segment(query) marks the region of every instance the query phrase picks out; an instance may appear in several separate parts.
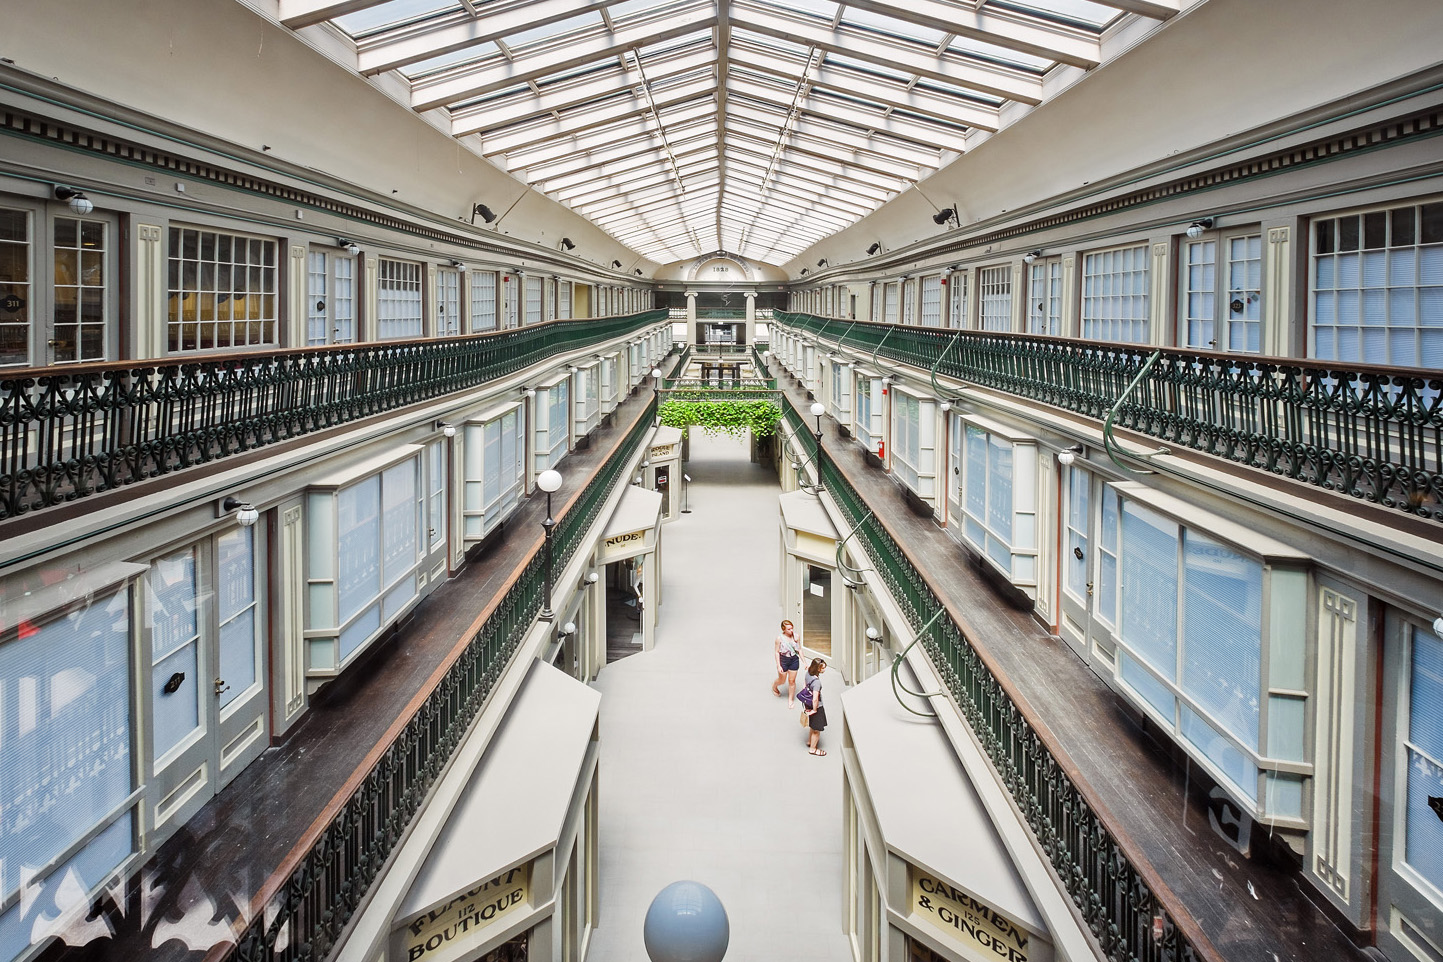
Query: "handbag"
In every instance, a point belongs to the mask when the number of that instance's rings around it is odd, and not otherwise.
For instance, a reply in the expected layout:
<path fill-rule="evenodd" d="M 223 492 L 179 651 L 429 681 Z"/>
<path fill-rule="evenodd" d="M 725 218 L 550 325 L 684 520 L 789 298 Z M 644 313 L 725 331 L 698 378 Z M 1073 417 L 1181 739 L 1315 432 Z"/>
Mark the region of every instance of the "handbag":
<path fill-rule="evenodd" d="M 809 710 L 814 710 L 814 696 L 811 688 L 805 686 L 797 691 L 797 699 Z"/>
<path fill-rule="evenodd" d="M 809 720 L 808 716 L 809 714 L 807 710 L 803 709 L 800 714 L 800 721 L 801 727 L 805 728 L 809 727 Z"/>

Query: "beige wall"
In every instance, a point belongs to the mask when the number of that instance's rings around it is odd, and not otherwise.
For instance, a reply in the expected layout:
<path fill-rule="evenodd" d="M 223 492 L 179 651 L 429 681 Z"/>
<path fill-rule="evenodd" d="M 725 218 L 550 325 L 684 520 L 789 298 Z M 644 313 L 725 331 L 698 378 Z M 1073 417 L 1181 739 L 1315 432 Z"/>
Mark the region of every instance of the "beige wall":
<path fill-rule="evenodd" d="M 559 204 L 529 188 L 358 77 L 308 47 L 299 37 L 265 20 L 237 0 L 71 0 L 61 14 L 55 5 L 35 2 L 5 2 L 3 14 L 4 53 L 16 66 L 109 101 L 257 151 L 269 146 L 264 156 L 314 169 L 400 203 L 414 205 L 449 221 L 469 214 L 473 202 L 483 202 L 501 217 L 494 226 L 500 234 L 555 249 L 563 235 L 574 239 L 577 256 L 608 269 L 613 259 L 622 261 L 626 273 L 639 266 L 649 274 L 654 265 Z"/>
<path fill-rule="evenodd" d="M 1240 134 L 1404 76 L 1443 61 L 1443 4 L 1435 0 L 1383 0 L 1361 4 L 1344 0 L 1209 0 L 1175 19 L 1135 49 L 1102 66 L 936 174 L 846 230 L 813 246 L 785 265 L 791 275 L 825 256 L 835 265 L 867 259 L 862 251 L 879 239 L 889 251 L 946 233 L 930 219 L 939 207 L 957 205 L 962 226 L 998 216 Z"/>

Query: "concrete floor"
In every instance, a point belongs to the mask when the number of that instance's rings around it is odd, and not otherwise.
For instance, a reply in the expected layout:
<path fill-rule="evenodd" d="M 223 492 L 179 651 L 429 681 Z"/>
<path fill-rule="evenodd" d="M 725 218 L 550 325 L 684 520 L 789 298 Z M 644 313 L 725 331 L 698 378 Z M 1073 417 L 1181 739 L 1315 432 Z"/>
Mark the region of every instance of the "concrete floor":
<path fill-rule="evenodd" d="M 663 886 L 683 878 L 705 883 L 716 892 L 729 914 L 729 962 L 785 958 L 794 962 L 837 962 L 851 958 L 842 926 L 843 889 L 840 677 L 829 673 L 828 728 L 821 738 L 827 757 L 809 756 L 797 714 L 767 689 L 775 674 L 771 647 L 780 622 L 778 488 L 774 473 L 749 462 L 746 442 L 695 433 L 691 440 L 689 513 L 663 526 L 663 598 L 654 650 L 608 665 L 595 683 L 602 692 L 600 778 L 600 918 L 589 947 L 588 962 L 646 962 L 642 931 L 646 908 Z"/>

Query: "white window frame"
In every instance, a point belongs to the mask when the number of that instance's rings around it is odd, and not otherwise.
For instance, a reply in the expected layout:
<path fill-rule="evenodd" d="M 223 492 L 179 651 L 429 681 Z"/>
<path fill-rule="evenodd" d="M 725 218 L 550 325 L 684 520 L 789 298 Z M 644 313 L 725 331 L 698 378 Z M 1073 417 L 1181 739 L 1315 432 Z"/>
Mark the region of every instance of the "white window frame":
<path fill-rule="evenodd" d="M 567 453 L 571 436 L 570 376 L 564 375 L 537 388 L 534 403 L 534 443 L 535 471 L 540 472 L 554 467 Z"/>
<path fill-rule="evenodd" d="M 863 447 L 874 455 L 878 454 L 878 446 L 883 440 L 883 424 L 882 417 L 885 404 L 880 374 L 866 372 L 859 368 L 855 373 L 855 407 L 854 434 Z"/>
<path fill-rule="evenodd" d="M 460 335 L 463 330 L 462 305 L 462 272 L 455 267 L 440 267 L 436 269 L 435 310 L 435 320 L 434 333 L 436 337 L 452 337 Z"/>
<path fill-rule="evenodd" d="M 946 281 L 948 292 L 948 327 L 955 329 L 964 329 L 968 327 L 967 273 L 963 271 L 954 271 L 947 276 Z"/>
<path fill-rule="evenodd" d="M 938 274 L 924 276 L 921 280 L 921 300 L 920 325 L 926 327 L 940 327 L 942 322 L 942 276 Z"/>
<path fill-rule="evenodd" d="M 523 323 L 527 325 L 541 323 L 544 318 L 544 279 L 534 275 L 524 275 L 524 319 Z"/>
<path fill-rule="evenodd" d="M 599 397 L 599 364 L 590 364 L 579 368 L 572 377 L 573 387 L 572 393 L 575 407 L 574 432 L 578 438 L 588 435 L 599 424 L 601 416 Z"/>
<path fill-rule="evenodd" d="M 336 250 L 313 247 L 307 252 L 307 344 L 311 346 L 353 343 L 357 340 L 358 318 L 357 257 Z"/>
<path fill-rule="evenodd" d="M 472 270 L 468 274 L 467 282 L 469 303 L 468 328 L 471 333 L 497 330 L 499 320 L 497 297 L 499 284 L 497 272 Z"/>
<path fill-rule="evenodd" d="M 890 387 L 891 435 L 891 471 L 907 487 L 920 497 L 930 502 L 934 501 L 936 495 L 937 449 L 937 422 L 936 401 L 930 397 L 901 389 L 895 384 Z"/>
<path fill-rule="evenodd" d="M 1179 260 L 1179 343 L 1190 349 L 1257 354 L 1261 352 L 1262 288 L 1262 234 L 1255 229 L 1221 232 L 1184 240 Z"/>
<path fill-rule="evenodd" d="M 389 340 L 419 338 L 425 335 L 425 318 L 423 301 L 424 269 L 422 263 L 382 257 L 378 259 L 376 278 L 376 335 L 378 340 Z"/>
<path fill-rule="evenodd" d="M 168 231 L 168 303 L 166 345 L 168 354 L 191 354 L 279 346 L 279 243 L 271 238 L 206 227 L 172 224 Z M 189 235 L 196 235 L 197 253 L 194 258 L 186 256 L 185 246 Z M 195 327 L 195 342 L 186 347 L 186 327 Z M 187 300 L 194 297 L 193 319 L 185 319 Z M 203 257 L 207 236 L 215 254 L 208 258 Z M 212 320 L 201 320 L 207 303 L 212 311 Z M 201 334 L 208 327 L 211 333 L 210 343 L 204 343 Z"/>
<path fill-rule="evenodd" d="M 520 501 L 525 486 L 526 418 L 521 402 L 513 402 L 481 413 L 467 421 L 462 439 L 463 481 L 463 539 L 468 546 L 485 538 L 510 515 Z"/>
<path fill-rule="evenodd" d="M 953 449 L 958 462 L 952 477 L 952 500 L 957 513 L 957 524 L 951 528 L 957 538 L 972 547 L 991 566 L 1003 574 L 1011 583 L 1021 586 L 1036 586 L 1038 579 L 1038 447 L 1035 439 L 980 416 L 954 414 L 951 427 L 958 442 Z M 1005 485 L 1000 474 L 1001 457 L 1005 451 L 1008 475 Z M 998 505 L 1007 525 L 1005 532 L 998 525 Z M 982 493 L 980 507 L 971 498 L 974 491 Z M 982 455 L 980 466 L 972 455 L 979 450 Z"/>
<path fill-rule="evenodd" d="M 1005 264 L 980 268 L 977 273 L 978 306 L 979 328 L 985 331 L 1010 332 L 1012 328 L 1012 289 L 1013 271 L 1011 265 Z"/>
<path fill-rule="evenodd" d="M 1028 291 L 1025 329 L 1026 333 L 1057 337 L 1062 335 L 1063 291 L 1063 268 L 1061 257 L 1039 258 L 1028 265 L 1027 278 Z"/>
<path fill-rule="evenodd" d="M 1087 340 L 1141 344 L 1151 343 L 1151 254 L 1148 242 L 1141 242 L 1089 252 L 1082 255 L 1080 328 L 1081 336 Z"/>

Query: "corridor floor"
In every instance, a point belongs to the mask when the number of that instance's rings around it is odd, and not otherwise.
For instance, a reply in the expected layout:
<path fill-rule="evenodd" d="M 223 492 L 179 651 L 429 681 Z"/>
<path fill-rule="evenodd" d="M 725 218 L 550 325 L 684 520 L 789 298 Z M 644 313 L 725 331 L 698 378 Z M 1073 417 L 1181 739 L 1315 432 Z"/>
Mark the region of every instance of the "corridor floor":
<path fill-rule="evenodd" d="M 600 917 L 589 948 L 588 962 L 646 962 L 642 931 L 646 908 L 663 886 L 683 878 L 703 882 L 716 892 L 730 916 L 729 962 L 787 959 L 796 962 L 840 962 L 851 957 L 842 926 L 843 899 L 840 675 L 830 671 L 826 679 L 829 725 L 821 740 L 826 757 L 809 756 L 797 714 L 767 690 L 775 674 L 770 650 L 782 615 L 779 592 L 778 484 L 772 471 L 749 462 L 746 442 L 694 433 L 691 442 L 689 513 L 663 526 L 662 590 L 655 649 L 606 666 L 595 685 L 602 691 L 600 777 Z"/>

